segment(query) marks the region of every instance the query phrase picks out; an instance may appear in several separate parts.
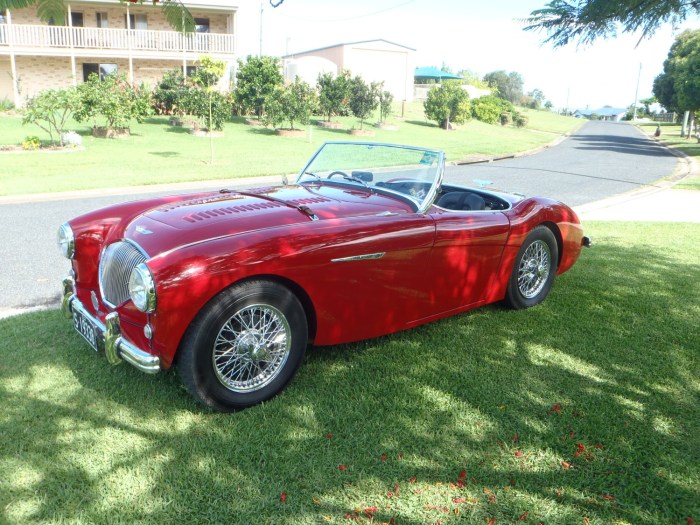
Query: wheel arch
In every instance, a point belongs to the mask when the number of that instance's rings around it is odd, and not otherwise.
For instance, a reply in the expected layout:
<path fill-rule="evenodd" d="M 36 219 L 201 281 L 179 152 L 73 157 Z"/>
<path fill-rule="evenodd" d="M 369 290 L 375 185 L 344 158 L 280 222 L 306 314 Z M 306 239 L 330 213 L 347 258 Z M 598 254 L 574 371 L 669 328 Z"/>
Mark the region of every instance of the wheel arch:
<path fill-rule="evenodd" d="M 560 230 L 556 223 L 549 221 L 544 221 L 539 225 L 545 227 L 549 229 L 553 234 L 555 238 L 557 245 L 558 259 L 557 263 L 557 267 L 559 267 L 561 263 L 563 255 L 563 251 L 564 247 L 563 238 Z"/>

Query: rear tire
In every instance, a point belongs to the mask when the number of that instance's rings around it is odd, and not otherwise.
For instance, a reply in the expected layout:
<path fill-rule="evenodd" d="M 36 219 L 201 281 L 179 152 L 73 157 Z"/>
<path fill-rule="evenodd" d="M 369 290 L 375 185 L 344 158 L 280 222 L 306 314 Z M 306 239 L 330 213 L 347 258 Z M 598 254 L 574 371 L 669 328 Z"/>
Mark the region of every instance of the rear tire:
<path fill-rule="evenodd" d="M 269 281 L 250 281 L 235 285 L 219 294 L 204 307 L 189 327 L 180 345 L 178 371 L 184 384 L 195 399 L 214 410 L 227 412 L 248 407 L 269 399 L 284 389 L 294 377 L 303 359 L 308 339 L 307 321 L 303 307 L 295 295 L 285 287 Z"/>
<path fill-rule="evenodd" d="M 510 308 L 519 309 L 531 307 L 541 303 L 547 296 L 551 288 L 556 274 L 558 263 L 558 246 L 554 235 L 550 229 L 545 226 L 538 226 L 530 232 L 517 254 L 506 292 L 505 302 Z"/>

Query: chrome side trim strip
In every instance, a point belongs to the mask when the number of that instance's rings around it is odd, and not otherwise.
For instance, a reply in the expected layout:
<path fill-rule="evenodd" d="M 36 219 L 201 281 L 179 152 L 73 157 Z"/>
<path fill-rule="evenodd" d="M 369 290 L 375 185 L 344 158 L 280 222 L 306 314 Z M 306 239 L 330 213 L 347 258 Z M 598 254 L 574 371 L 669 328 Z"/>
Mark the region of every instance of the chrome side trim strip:
<path fill-rule="evenodd" d="M 378 253 L 358 255 L 354 256 L 345 257 L 341 258 L 331 259 L 331 262 L 335 263 L 340 262 L 358 261 L 363 260 L 368 260 L 379 259 L 383 257 L 386 252 L 378 252 Z"/>

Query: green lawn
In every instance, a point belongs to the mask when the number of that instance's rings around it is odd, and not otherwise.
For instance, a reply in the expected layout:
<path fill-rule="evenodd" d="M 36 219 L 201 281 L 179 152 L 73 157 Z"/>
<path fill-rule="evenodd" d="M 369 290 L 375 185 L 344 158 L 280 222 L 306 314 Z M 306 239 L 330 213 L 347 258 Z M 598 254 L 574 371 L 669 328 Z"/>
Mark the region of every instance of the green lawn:
<path fill-rule="evenodd" d="M 56 310 L 0 320 L 0 522 L 10 524 L 53 523 L 124 523 L 339 524 L 368 523 L 423 524 L 490 523 L 629 525 L 684 524 L 700 520 L 700 265 L 699 224 L 589 223 L 585 231 L 597 241 L 570 272 L 559 278 L 545 304 L 522 312 L 491 306 L 395 335 L 355 344 L 311 349 L 298 376 L 287 391 L 264 405 L 231 415 L 213 414 L 193 404 L 173 372 L 149 377 L 128 366 L 110 367 L 103 356 L 92 352 Z"/>
<path fill-rule="evenodd" d="M 296 174 L 311 154 L 326 140 L 355 140 L 344 130 L 329 130 L 313 127 L 312 138 L 284 138 L 274 135 L 273 131 L 245 125 L 240 117 L 225 125 L 225 137 L 215 139 L 215 163 L 209 164 L 209 139 L 190 136 L 185 129 L 168 126 L 166 118 L 158 117 L 132 126 L 132 138 L 117 140 L 96 139 L 90 136 L 88 126 L 74 123 L 70 126 L 83 136 L 85 150 L 66 153 L 0 153 L 3 168 L 0 172 L 0 195 L 63 191 L 267 175 Z M 557 135 L 576 128 L 581 121 L 544 112 L 529 111 L 530 126 L 524 129 L 496 126 L 473 121 L 454 131 L 446 132 L 427 122 L 423 116 L 420 104 L 407 104 L 406 120 L 393 119 L 400 126 L 398 131 L 377 130 L 373 141 L 412 144 L 445 150 L 451 161 L 463 159 L 472 155 L 503 155 L 531 149 L 552 141 Z M 36 135 L 43 139 L 49 139 L 37 126 L 22 126 L 20 116 L 0 115 L 0 144 L 19 144 L 26 136 Z M 346 117 L 341 119 L 348 128 L 359 126 L 357 119 Z"/>
<path fill-rule="evenodd" d="M 684 138 L 680 136 L 681 130 L 681 125 L 663 123 L 661 126 L 662 133 L 660 138 L 666 143 L 700 162 L 700 142 L 695 138 Z M 700 190 L 700 175 L 695 175 L 680 182 L 673 187 L 679 189 L 685 189 Z M 640 124 L 640 127 L 645 133 L 652 135 L 656 129 L 657 123 Z"/>

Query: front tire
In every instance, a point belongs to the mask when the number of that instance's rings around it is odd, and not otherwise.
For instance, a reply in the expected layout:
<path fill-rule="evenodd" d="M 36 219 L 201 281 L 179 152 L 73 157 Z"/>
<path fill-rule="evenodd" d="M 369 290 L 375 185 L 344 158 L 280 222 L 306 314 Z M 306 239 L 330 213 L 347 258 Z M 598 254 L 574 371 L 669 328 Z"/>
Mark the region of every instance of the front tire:
<path fill-rule="evenodd" d="M 558 246 L 554 235 L 550 229 L 545 226 L 538 226 L 527 236 L 517 255 L 508 285 L 505 300 L 506 305 L 515 309 L 524 309 L 541 303 L 547 296 L 551 288 L 557 271 L 558 261 Z"/>
<path fill-rule="evenodd" d="M 303 359 L 308 339 L 307 322 L 303 307 L 295 295 L 285 287 L 269 281 L 250 281 L 235 285 L 219 294 L 203 308 L 188 329 L 180 345 L 178 368 L 180 376 L 187 389 L 198 401 L 215 410 L 225 412 L 248 407 L 269 399 L 284 389 L 294 376 Z"/>

